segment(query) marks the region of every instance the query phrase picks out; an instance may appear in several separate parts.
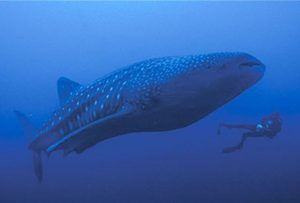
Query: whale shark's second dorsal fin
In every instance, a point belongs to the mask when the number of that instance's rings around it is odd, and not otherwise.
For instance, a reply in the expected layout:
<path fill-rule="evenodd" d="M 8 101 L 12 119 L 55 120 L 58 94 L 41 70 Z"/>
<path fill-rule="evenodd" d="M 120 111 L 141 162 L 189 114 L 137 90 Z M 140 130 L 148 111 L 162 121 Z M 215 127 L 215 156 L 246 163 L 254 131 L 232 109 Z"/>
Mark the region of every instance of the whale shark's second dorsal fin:
<path fill-rule="evenodd" d="M 57 88 L 59 99 L 60 105 L 63 106 L 74 92 L 76 92 L 82 85 L 69 79 L 65 77 L 60 77 L 57 82 Z"/>

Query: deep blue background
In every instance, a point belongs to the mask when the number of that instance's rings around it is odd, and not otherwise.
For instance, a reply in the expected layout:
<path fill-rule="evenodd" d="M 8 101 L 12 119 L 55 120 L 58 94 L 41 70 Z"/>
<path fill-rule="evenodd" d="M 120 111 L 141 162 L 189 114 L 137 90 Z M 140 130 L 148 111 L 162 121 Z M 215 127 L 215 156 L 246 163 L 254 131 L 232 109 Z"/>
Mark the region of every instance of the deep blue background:
<path fill-rule="evenodd" d="M 300 3 L 260 2 L 211 3 L 207 2 L 197 3 L 56 3 L 10 3 L 0 2 L 0 199 L 0 203 L 21 202 L 57 202 L 131 202 L 269 202 L 276 203 L 282 202 L 295 203 L 300 202 L 300 142 L 299 133 L 300 93 Z M 251 53 L 265 63 L 267 70 L 264 79 L 236 99 L 202 120 L 187 128 L 165 133 L 141 133 L 122 136 L 99 144 L 79 156 L 74 154 L 62 159 L 60 152 L 55 154 L 49 160 L 45 160 L 45 179 L 43 185 L 38 185 L 33 174 L 31 155 L 28 151 L 18 123 L 12 112 L 15 108 L 28 114 L 38 127 L 58 106 L 56 87 L 56 79 L 61 76 L 66 76 L 81 83 L 86 84 L 111 71 L 134 62 L 154 57 L 205 53 L 217 51 L 242 51 Z M 225 131 L 222 136 L 216 136 L 216 126 L 220 121 L 235 122 L 255 122 L 272 111 L 279 111 L 283 114 L 284 124 L 282 132 L 273 140 L 262 139 L 250 140 L 241 152 L 225 155 L 220 152 L 223 147 L 238 143 L 240 131 Z"/>

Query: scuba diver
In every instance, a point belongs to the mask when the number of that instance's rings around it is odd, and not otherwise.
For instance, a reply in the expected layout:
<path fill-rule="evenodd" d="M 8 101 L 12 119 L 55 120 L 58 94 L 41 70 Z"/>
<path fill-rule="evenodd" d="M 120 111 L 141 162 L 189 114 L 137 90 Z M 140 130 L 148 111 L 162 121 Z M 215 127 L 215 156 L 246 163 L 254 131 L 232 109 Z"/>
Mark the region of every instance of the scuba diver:
<path fill-rule="evenodd" d="M 255 125 L 256 124 L 240 124 L 236 125 L 220 123 L 218 130 L 218 134 L 222 133 L 221 132 L 222 127 L 230 129 L 236 128 L 237 129 L 245 129 L 249 131 L 244 133 L 243 134 L 240 143 L 235 146 L 223 149 L 223 153 L 228 153 L 236 151 L 242 149 L 244 144 L 247 139 L 247 138 L 254 137 L 266 137 L 271 139 L 272 138 L 276 136 L 281 130 L 282 124 L 282 120 L 280 115 L 277 111 L 267 116 L 263 117 L 261 121 Z"/>

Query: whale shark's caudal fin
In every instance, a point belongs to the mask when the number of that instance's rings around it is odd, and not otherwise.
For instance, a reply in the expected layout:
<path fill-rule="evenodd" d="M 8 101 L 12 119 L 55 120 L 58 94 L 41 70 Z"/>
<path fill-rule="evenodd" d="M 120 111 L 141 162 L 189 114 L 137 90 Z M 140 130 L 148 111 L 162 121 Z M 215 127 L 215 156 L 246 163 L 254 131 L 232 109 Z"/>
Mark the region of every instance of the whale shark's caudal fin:
<path fill-rule="evenodd" d="M 42 183 L 43 177 L 43 168 L 42 163 L 41 152 L 39 151 L 34 151 L 32 152 L 33 156 L 33 161 L 34 171 L 39 183 Z"/>
<path fill-rule="evenodd" d="M 34 138 L 37 133 L 37 131 L 35 127 L 34 127 L 26 116 L 26 115 L 18 111 L 14 111 L 20 123 L 23 130 L 24 135 L 27 143 L 29 144 Z M 31 149 L 33 154 L 33 162 L 35 174 L 37 177 L 40 184 L 42 182 L 43 172 L 41 154 L 41 152 L 37 150 L 33 149 Z"/>

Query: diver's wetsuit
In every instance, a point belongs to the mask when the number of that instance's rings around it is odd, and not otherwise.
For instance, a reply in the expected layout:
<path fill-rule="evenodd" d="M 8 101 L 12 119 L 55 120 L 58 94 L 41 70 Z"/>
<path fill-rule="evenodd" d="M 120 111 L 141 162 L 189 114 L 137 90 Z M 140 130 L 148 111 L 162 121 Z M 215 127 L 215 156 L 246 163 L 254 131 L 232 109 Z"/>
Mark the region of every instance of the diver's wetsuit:
<path fill-rule="evenodd" d="M 263 117 L 261 121 L 258 124 L 254 125 L 249 125 L 241 124 L 237 125 L 225 124 L 220 124 L 218 131 L 218 134 L 220 134 L 221 127 L 229 128 L 230 129 L 234 128 L 243 129 L 249 130 L 250 131 L 244 133 L 241 140 L 239 144 L 235 146 L 223 149 L 223 153 L 227 153 L 234 152 L 234 151 L 242 149 L 244 143 L 248 137 L 265 137 L 272 138 L 278 133 L 281 131 L 282 122 L 281 117 L 279 113 L 272 113 L 271 115 Z"/>

